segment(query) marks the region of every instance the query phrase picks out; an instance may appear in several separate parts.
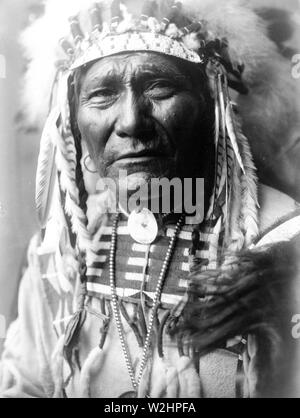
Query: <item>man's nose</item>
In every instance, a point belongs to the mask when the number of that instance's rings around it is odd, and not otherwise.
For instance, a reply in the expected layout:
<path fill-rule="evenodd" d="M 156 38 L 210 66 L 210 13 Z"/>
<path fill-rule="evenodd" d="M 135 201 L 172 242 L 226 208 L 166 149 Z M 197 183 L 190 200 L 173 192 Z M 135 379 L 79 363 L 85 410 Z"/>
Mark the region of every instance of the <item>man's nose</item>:
<path fill-rule="evenodd" d="M 144 135 L 147 130 L 146 126 L 147 112 L 145 105 L 142 99 L 137 97 L 131 90 L 128 90 L 123 96 L 120 101 L 117 121 L 116 122 L 115 129 L 118 136 L 123 138 L 128 137 L 134 139 L 138 139 L 142 140 Z"/>

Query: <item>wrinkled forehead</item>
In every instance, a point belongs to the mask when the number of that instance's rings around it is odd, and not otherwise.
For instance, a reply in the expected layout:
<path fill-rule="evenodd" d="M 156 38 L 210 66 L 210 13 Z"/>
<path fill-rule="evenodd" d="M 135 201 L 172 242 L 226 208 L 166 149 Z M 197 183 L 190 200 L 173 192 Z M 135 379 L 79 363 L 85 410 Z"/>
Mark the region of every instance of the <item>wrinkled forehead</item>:
<path fill-rule="evenodd" d="M 90 84 L 96 83 L 102 79 L 111 79 L 111 81 L 121 79 L 125 81 L 147 76 L 160 77 L 185 81 L 203 81 L 204 74 L 200 66 L 177 58 L 153 52 L 134 52 L 130 53 L 122 53 L 100 59 L 75 71 L 75 81 L 77 93 L 79 92 L 82 86 L 86 87 Z"/>

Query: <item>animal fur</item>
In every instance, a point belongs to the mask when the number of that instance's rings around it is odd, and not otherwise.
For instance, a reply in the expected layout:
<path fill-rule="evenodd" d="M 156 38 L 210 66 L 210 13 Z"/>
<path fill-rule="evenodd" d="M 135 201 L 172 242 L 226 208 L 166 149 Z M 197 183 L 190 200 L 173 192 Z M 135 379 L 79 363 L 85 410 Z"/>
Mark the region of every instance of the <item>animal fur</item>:
<path fill-rule="evenodd" d="M 292 338 L 292 327 L 291 322 L 294 315 L 300 312 L 300 234 L 292 240 L 237 254 L 231 264 L 219 270 L 193 273 L 190 278 L 189 299 L 183 312 L 181 322 L 178 326 L 176 332 L 191 342 L 201 355 L 224 346 L 227 341 L 239 335 L 246 336 L 250 334 L 256 338 L 257 344 L 257 353 L 255 361 L 255 371 L 258 383 L 257 396 L 299 396 L 299 386 L 294 382 L 299 380 L 298 353 L 300 347 L 296 340 Z"/>

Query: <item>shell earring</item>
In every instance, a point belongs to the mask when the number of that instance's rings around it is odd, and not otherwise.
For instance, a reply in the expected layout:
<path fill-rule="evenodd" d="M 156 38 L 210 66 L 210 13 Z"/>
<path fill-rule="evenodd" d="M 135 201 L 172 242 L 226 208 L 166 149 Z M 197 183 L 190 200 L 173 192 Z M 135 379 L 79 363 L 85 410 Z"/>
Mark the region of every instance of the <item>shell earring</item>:
<path fill-rule="evenodd" d="M 83 163 L 83 164 L 86 170 L 90 173 L 95 174 L 99 172 L 96 170 L 94 170 L 94 171 L 89 168 L 87 164 L 87 162 L 88 158 L 91 162 L 91 158 L 90 155 L 88 155 L 84 158 Z"/>

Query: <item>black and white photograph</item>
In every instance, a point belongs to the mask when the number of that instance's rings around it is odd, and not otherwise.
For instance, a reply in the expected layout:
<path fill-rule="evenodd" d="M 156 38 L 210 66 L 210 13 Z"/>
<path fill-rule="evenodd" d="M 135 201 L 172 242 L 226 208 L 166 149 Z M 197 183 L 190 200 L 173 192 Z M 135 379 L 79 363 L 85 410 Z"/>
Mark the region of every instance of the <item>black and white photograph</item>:
<path fill-rule="evenodd" d="M 0 0 L 0 398 L 99 398 L 99 412 L 138 415 L 161 413 L 200 414 L 200 399 L 300 398 L 300 0 L 36 0 Z"/>

